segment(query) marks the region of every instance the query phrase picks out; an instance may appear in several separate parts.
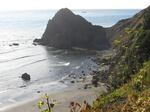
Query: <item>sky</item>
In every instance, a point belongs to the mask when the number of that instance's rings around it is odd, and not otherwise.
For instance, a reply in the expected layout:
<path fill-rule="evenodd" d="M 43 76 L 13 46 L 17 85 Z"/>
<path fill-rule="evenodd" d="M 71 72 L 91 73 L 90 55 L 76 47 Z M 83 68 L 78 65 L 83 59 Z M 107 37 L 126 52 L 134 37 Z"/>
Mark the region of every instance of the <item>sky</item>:
<path fill-rule="evenodd" d="M 145 8 L 150 5 L 150 0 L 0 0 L 0 10 L 23 10 L 44 9 L 58 9 L 62 8 L 79 9 L 141 9 Z"/>

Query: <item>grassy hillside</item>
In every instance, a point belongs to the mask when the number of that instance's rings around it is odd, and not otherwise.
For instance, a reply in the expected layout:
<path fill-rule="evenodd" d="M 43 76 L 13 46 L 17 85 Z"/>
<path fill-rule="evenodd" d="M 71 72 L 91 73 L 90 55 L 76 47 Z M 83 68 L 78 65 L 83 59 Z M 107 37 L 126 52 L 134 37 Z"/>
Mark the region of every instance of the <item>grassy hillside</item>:
<path fill-rule="evenodd" d="M 145 62 L 143 66 L 139 71 L 139 72 L 132 77 L 132 80 L 128 81 L 129 82 L 121 86 L 117 89 L 114 90 L 106 95 L 102 96 L 100 96 L 95 102 L 94 100 L 93 107 L 94 109 L 90 111 L 93 112 L 93 111 L 100 112 L 149 112 L 150 110 L 150 61 L 146 62 Z"/>
<path fill-rule="evenodd" d="M 112 43 L 113 47 L 116 51 L 116 53 L 109 61 L 111 62 L 110 69 L 108 75 L 108 77 L 110 84 L 113 88 L 113 90 L 106 94 L 99 97 L 93 104 L 93 110 L 90 111 L 93 112 L 93 111 L 100 112 L 150 112 L 150 7 L 147 8 L 136 15 L 132 18 L 125 21 L 130 21 L 128 26 L 126 23 L 126 27 L 120 27 L 121 31 L 121 33 L 115 37 L 115 38 Z"/>

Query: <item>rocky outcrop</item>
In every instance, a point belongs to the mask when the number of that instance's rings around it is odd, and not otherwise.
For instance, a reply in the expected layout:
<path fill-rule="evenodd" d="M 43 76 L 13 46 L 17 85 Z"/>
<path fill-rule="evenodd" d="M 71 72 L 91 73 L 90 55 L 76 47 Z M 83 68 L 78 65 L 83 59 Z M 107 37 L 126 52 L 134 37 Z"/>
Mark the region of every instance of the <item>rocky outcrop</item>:
<path fill-rule="evenodd" d="M 110 46 L 111 41 L 112 41 L 116 38 L 121 35 L 124 35 L 126 27 L 127 28 L 136 29 L 141 26 L 148 27 L 149 29 L 150 25 L 150 23 L 146 23 L 147 26 L 143 25 L 146 24 L 143 22 L 149 22 L 150 18 L 145 19 L 145 17 L 150 17 L 146 15 L 149 14 L 150 10 L 150 5 L 149 7 L 141 11 L 132 17 L 132 18 L 120 20 L 118 23 L 113 26 L 109 28 L 104 28 L 100 26 L 96 26 L 87 21 L 82 17 L 78 15 L 76 15 L 68 9 L 67 8 L 59 10 L 53 18 L 48 22 L 47 27 L 41 39 L 36 39 L 33 41 L 43 45 L 47 45 L 58 48 L 68 48 L 77 47 L 90 49 L 94 49 L 103 50 L 109 48 Z"/>
<path fill-rule="evenodd" d="M 29 81 L 31 78 L 29 74 L 25 73 L 23 74 L 22 74 L 21 78 L 26 81 Z"/>
<path fill-rule="evenodd" d="M 53 18 L 48 22 L 47 27 L 41 39 L 35 39 L 34 42 L 37 42 L 44 45 L 47 45 L 58 48 L 68 48 L 77 47 L 91 49 L 97 49 L 99 50 L 106 49 L 109 47 L 109 43 L 106 37 L 106 33 L 104 28 L 100 26 L 95 26 L 91 24 L 91 23 L 87 21 L 82 17 L 78 15 L 76 15 L 68 9 L 66 8 L 59 10 Z"/>

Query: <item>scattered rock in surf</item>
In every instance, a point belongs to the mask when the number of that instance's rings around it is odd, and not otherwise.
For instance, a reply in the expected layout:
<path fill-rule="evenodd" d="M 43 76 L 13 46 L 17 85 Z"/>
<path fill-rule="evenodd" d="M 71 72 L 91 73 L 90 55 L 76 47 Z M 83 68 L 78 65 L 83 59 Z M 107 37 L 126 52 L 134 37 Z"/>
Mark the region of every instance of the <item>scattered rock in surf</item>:
<path fill-rule="evenodd" d="M 84 89 L 87 89 L 87 86 L 85 84 Z"/>
<path fill-rule="evenodd" d="M 91 88 L 90 84 L 85 84 L 84 87 L 84 89 L 90 89 Z"/>
<path fill-rule="evenodd" d="M 26 85 L 22 85 L 22 86 L 19 87 L 22 88 L 26 87 Z"/>
<path fill-rule="evenodd" d="M 71 78 L 76 79 L 76 77 L 74 76 Z"/>
<path fill-rule="evenodd" d="M 81 75 L 79 78 L 80 79 L 82 79 Z"/>
<path fill-rule="evenodd" d="M 85 76 L 85 74 L 82 75 Z"/>
<path fill-rule="evenodd" d="M 22 74 L 21 78 L 26 81 L 29 81 L 31 78 L 29 74 L 25 73 L 23 74 Z"/>
<path fill-rule="evenodd" d="M 32 42 L 37 44 L 40 43 L 40 39 L 36 39 Z"/>
<path fill-rule="evenodd" d="M 74 79 L 73 81 L 69 81 L 72 83 L 75 83 Z"/>
<path fill-rule="evenodd" d="M 62 80 L 61 80 L 58 82 L 64 83 L 66 83 Z"/>
<path fill-rule="evenodd" d="M 34 42 L 32 43 L 34 46 L 39 45 L 37 43 Z"/>
<path fill-rule="evenodd" d="M 19 44 L 18 43 L 14 43 L 11 45 L 15 46 L 19 46 Z"/>

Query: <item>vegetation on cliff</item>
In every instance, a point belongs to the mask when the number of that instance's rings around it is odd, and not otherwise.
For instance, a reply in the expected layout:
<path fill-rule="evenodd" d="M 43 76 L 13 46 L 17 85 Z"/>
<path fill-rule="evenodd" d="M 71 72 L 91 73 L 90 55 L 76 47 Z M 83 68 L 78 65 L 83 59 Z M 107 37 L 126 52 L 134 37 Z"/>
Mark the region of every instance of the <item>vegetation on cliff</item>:
<path fill-rule="evenodd" d="M 116 37 L 112 43 L 113 43 L 113 47 L 116 51 L 116 54 L 112 56 L 112 57 L 109 61 L 111 62 L 110 69 L 108 73 L 108 77 L 110 85 L 114 88 L 114 89 L 105 95 L 100 96 L 95 102 L 94 100 L 93 108 L 92 112 L 94 111 L 99 112 L 149 112 L 150 110 L 150 7 L 149 7 L 142 11 L 132 18 L 129 20 L 135 20 L 139 23 L 134 24 L 137 26 L 124 27 L 126 28 L 121 29 L 122 33 Z M 139 17 L 141 18 L 136 18 Z M 132 24 L 131 22 L 130 25 Z"/>
<path fill-rule="evenodd" d="M 128 81 L 129 82 L 121 86 L 117 89 L 115 89 L 109 93 L 105 95 L 100 96 L 95 102 L 94 100 L 93 106 L 93 110 L 90 111 L 93 112 L 93 111 L 100 112 L 149 112 L 150 108 L 150 61 L 144 63 L 143 68 L 140 69 L 139 72 L 134 75 L 134 77 L 132 77 L 132 80 Z"/>

